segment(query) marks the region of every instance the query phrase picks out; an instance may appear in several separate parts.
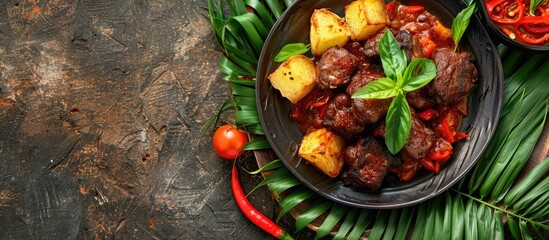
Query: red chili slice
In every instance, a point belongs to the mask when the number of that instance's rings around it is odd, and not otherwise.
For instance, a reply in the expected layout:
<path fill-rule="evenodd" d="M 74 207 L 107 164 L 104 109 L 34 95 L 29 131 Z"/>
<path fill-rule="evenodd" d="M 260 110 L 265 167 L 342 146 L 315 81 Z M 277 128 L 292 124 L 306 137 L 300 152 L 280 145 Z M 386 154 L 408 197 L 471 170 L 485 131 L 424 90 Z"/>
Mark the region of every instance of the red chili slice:
<path fill-rule="evenodd" d="M 429 58 L 432 53 L 436 47 L 437 45 L 430 39 L 426 37 L 422 37 L 424 38 L 421 38 L 420 43 L 422 47 L 423 53 L 426 58 Z"/>
<path fill-rule="evenodd" d="M 452 145 L 448 142 L 444 140 L 438 138 L 435 144 L 432 148 L 431 148 L 427 154 L 427 158 L 441 164 L 445 163 L 448 159 L 450 159 L 452 152 L 453 154 L 453 149 Z"/>
<path fill-rule="evenodd" d="M 419 13 L 425 10 L 423 6 L 402 6 L 402 11 L 407 14 L 412 14 Z"/>
<path fill-rule="evenodd" d="M 531 33 L 534 34 L 544 34 L 549 33 L 549 16 L 528 16 L 523 18 L 521 22 L 517 24 L 517 28 L 519 27 L 523 27 L 526 31 Z"/>
<path fill-rule="evenodd" d="M 418 161 L 422 167 L 423 166 L 426 169 L 435 172 L 436 170 L 435 166 L 434 161 L 430 160 L 427 158 L 423 158 Z"/>
<path fill-rule="evenodd" d="M 509 2 L 509 4 L 506 4 L 509 0 L 491 0 L 485 4 L 487 12 L 491 20 L 499 23 L 506 24 L 515 24 L 519 22 L 523 19 L 524 15 L 524 6 L 521 0 L 514 0 L 513 2 Z M 506 5 L 501 5 L 505 3 Z M 509 8 L 514 7 L 511 9 Z"/>
<path fill-rule="evenodd" d="M 446 118 L 443 118 L 440 122 L 436 130 L 442 138 L 450 143 L 456 142 L 455 141 L 452 132 L 448 124 L 448 122 Z"/>
<path fill-rule="evenodd" d="M 437 115 L 437 111 L 431 108 L 425 110 L 419 114 L 420 119 L 427 121 L 430 121 L 433 117 Z"/>

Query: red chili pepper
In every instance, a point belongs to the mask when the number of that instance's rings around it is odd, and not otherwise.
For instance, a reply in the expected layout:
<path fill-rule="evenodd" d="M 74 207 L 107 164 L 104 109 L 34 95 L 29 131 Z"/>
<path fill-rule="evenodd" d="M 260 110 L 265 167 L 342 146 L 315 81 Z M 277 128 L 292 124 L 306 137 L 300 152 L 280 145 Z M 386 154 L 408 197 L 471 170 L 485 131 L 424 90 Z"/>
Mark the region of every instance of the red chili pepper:
<path fill-rule="evenodd" d="M 329 102 L 330 96 L 325 96 L 323 97 L 316 102 L 312 103 L 311 106 L 316 107 L 320 107 L 324 105 Z"/>
<path fill-rule="evenodd" d="M 429 58 L 432 53 L 436 47 L 437 45 L 430 39 L 426 37 L 422 37 L 420 43 L 422 47 L 423 53 L 426 58 Z"/>
<path fill-rule="evenodd" d="M 485 6 L 490 19 L 496 22 L 504 24 L 515 24 L 519 22 L 523 19 L 524 15 L 524 8 L 522 0 L 515 0 L 517 4 L 510 4 L 517 7 L 511 9 L 506 6 L 499 6 L 503 3 L 510 0 L 492 0 L 487 2 Z M 505 14 L 496 15 L 495 11 L 500 13 L 502 12 Z M 498 5 L 500 9 L 495 9 Z"/>
<path fill-rule="evenodd" d="M 420 113 L 419 116 L 422 120 L 429 121 L 436 115 L 437 115 L 437 111 L 431 108 L 429 108 Z"/>
<path fill-rule="evenodd" d="M 427 154 L 427 158 L 441 164 L 445 163 L 448 159 L 450 159 L 452 152 L 453 154 L 453 149 L 452 145 L 448 142 L 444 140 L 438 138 L 435 144 L 432 148 L 431 148 Z"/>
<path fill-rule="evenodd" d="M 549 41 L 549 33 L 542 35 L 544 36 L 538 37 L 534 37 L 529 34 L 522 32 L 518 29 L 516 29 L 516 36 L 519 41 L 529 44 L 536 45 L 544 44 L 545 42 Z"/>
<path fill-rule="evenodd" d="M 468 134 L 461 132 L 457 132 L 454 137 L 457 138 L 458 141 L 462 141 L 460 140 L 466 139 L 468 138 Z"/>
<path fill-rule="evenodd" d="M 519 27 L 523 27 L 526 31 L 535 34 L 542 34 L 549 33 L 549 16 L 528 16 L 523 18 L 521 22 L 517 24 L 517 28 Z"/>
<path fill-rule="evenodd" d="M 273 236 L 278 239 L 289 240 L 293 239 L 290 235 L 274 222 L 268 218 L 255 208 L 249 201 L 246 197 L 246 195 L 241 187 L 238 175 L 238 170 L 236 166 L 237 165 L 233 165 L 231 182 L 232 190 L 233 194 L 238 205 L 241 210 L 249 220 L 262 229 Z"/>
<path fill-rule="evenodd" d="M 434 163 L 435 167 L 435 173 L 437 173 L 438 174 L 440 169 L 441 163 L 435 161 Z"/>
<path fill-rule="evenodd" d="M 419 13 L 425 10 L 423 6 L 402 6 L 402 11 L 407 14 L 412 14 Z"/>
<path fill-rule="evenodd" d="M 430 160 L 427 158 L 423 158 L 418 161 L 422 167 L 423 166 L 425 169 L 436 172 L 436 169 L 434 161 Z"/>
<path fill-rule="evenodd" d="M 395 16 L 395 1 L 392 1 L 386 5 L 386 10 L 388 15 L 390 19 L 393 19 Z"/>
<path fill-rule="evenodd" d="M 452 132 L 448 124 L 448 122 L 446 118 L 444 118 L 440 121 L 439 126 L 437 129 L 439 134 L 442 138 L 450 143 L 456 142 L 455 141 Z"/>

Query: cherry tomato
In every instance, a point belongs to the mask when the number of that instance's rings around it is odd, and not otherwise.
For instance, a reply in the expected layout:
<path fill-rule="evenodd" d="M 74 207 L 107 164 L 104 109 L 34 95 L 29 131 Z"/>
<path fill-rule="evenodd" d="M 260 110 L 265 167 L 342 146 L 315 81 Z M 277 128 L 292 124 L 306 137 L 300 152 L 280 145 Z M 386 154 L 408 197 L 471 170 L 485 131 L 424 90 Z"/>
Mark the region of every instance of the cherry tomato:
<path fill-rule="evenodd" d="M 233 160 L 240 156 L 245 152 L 240 149 L 248 142 L 248 138 L 245 133 L 240 131 L 236 128 L 229 124 L 224 125 L 219 127 L 215 132 L 213 136 L 213 146 L 217 154 L 221 157 L 228 160 Z"/>

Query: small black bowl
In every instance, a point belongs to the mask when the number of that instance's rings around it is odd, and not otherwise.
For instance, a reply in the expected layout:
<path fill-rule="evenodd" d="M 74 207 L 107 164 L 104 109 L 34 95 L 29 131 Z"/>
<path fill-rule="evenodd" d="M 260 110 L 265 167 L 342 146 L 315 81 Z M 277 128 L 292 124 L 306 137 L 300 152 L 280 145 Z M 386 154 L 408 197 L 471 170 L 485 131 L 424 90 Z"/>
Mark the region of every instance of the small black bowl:
<path fill-rule="evenodd" d="M 289 170 L 305 185 L 322 196 L 345 205 L 364 208 L 389 209 L 413 205 L 433 197 L 447 189 L 465 175 L 477 161 L 493 135 L 501 109 L 503 76 L 501 62 L 496 48 L 479 20 L 474 16 L 459 48 L 471 51 L 476 57 L 475 63 L 479 72 L 479 84 L 469 96 L 469 116 L 463 119 L 461 130 L 470 133 L 469 139 L 456 145 L 454 157 L 436 174 L 421 170 L 410 182 L 403 183 L 390 174 L 386 177 L 380 190 L 376 192 L 358 190 L 344 185 L 340 178 L 331 178 L 325 175 L 301 158 L 297 153 L 303 135 L 295 122 L 289 118 L 291 103 L 272 87 L 267 77 L 280 65 L 272 60 L 285 44 L 298 42 L 309 43 L 310 17 L 314 9 L 328 8 L 342 16 L 344 6 L 349 4 L 352 0 L 335 1 L 327 0 L 296 0 L 272 28 L 261 53 L 257 74 L 257 107 L 265 134 L 274 151 Z M 424 1 L 426 9 L 437 16 L 447 26 L 451 26 L 452 18 L 464 7 L 455 1 Z"/>
<path fill-rule="evenodd" d="M 511 38 L 497 27 L 495 23 L 489 18 L 486 8 L 485 4 L 485 0 L 477 0 L 477 3 L 479 10 L 481 13 L 484 21 L 488 27 L 490 35 L 495 37 L 496 39 L 504 44 L 517 49 L 533 53 L 549 53 L 549 44 L 541 45 L 531 45 L 520 42 Z"/>

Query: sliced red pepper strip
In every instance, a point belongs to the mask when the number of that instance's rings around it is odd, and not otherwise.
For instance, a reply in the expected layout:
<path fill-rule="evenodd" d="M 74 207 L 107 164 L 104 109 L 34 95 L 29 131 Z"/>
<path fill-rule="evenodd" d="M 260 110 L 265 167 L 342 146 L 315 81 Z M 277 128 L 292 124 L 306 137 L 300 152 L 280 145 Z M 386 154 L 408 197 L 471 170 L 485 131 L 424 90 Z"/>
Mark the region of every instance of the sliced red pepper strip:
<path fill-rule="evenodd" d="M 468 137 L 468 134 L 461 132 L 457 132 L 454 137 L 457 138 L 458 141 L 465 139 L 469 138 Z"/>
<path fill-rule="evenodd" d="M 549 16 L 527 16 L 529 17 L 524 17 L 522 21 L 521 22 L 517 24 L 517 28 L 519 27 L 523 27 L 526 31 L 535 34 L 542 34 L 549 33 Z M 544 25 L 545 26 L 540 26 L 540 25 Z"/>
<path fill-rule="evenodd" d="M 440 170 L 441 163 L 437 162 L 434 163 L 435 167 L 435 173 L 437 173 L 438 174 Z"/>
<path fill-rule="evenodd" d="M 450 159 L 452 152 L 453 154 L 453 149 L 452 145 L 448 142 L 442 139 L 438 138 L 433 146 L 429 151 L 427 154 L 427 158 L 441 164 L 445 163 L 446 161 Z"/>
<path fill-rule="evenodd" d="M 542 35 L 544 36 L 538 37 L 534 37 L 529 34 L 522 32 L 517 28 L 516 29 L 516 34 L 515 34 L 518 40 L 524 43 L 534 45 L 538 45 L 543 44 L 548 41 L 549 41 L 549 33 Z"/>
<path fill-rule="evenodd" d="M 420 119 L 427 121 L 430 121 L 436 114 L 437 116 L 437 111 L 431 108 L 425 110 L 419 114 Z"/>
<path fill-rule="evenodd" d="M 330 96 L 324 96 L 324 97 L 316 102 L 312 103 L 311 106 L 315 107 L 319 107 L 324 105 L 329 102 Z"/>
<path fill-rule="evenodd" d="M 420 43 L 422 47 L 423 53 L 426 58 L 429 58 L 432 53 L 436 47 L 437 45 L 430 39 L 426 37 L 422 37 L 424 38 L 421 38 Z"/>
<path fill-rule="evenodd" d="M 428 159 L 429 158 L 423 158 L 418 161 L 422 167 L 423 166 L 425 169 L 435 172 L 435 165 L 433 161 Z"/>
<path fill-rule="evenodd" d="M 440 134 L 442 138 L 450 143 L 456 142 L 455 141 L 452 132 L 448 124 L 448 122 L 446 118 L 443 118 L 440 123 L 440 127 L 438 129 Z"/>
<path fill-rule="evenodd" d="M 260 228 L 273 236 L 278 239 L 289 240 L 293 240 L 293 238 L 281 227 L 264 215 L 253 206 L 247 198 L 241 186 L 238 175 L 238 170 L 235 164 L 234 166 L 233 164 L 231 181 L 232 191 L 236 202 L 241 210 L 247 218 Z"/>
<path fill-rule="evenodd" d="M 395 10 L 395 1 L 392 1 L 386 5 L 386 10 L 388 15 L 390 19 L 394 19 L 396 11 Z"/>
<path fill-rule="evenodd" d="M 499 16 L 494 14 L 495 7 L 499 5 L 508 0 L 493 0 L 488 2 L 487 2 L 485 6 L 490 19 L 496 22 L 504 24 L 515 24 L 519 22 L 523 19 L 524 15 L 524 6 L 522 2 L 522 0 L 515 0 L 517 6 L 514 12 L 516 11 L 516 12 L 512 18 L 505 17 L 508 15 L 508 12 L 505 12 L 507 8 L 504 6 L 500 6 L 500 11 L 505 13 L 504 14 Z"/>
<path fill-rule="evenodd" d="M 423 6 L 402 6 L 402 11 L 407 14 L 414 14 L 419 13 L 425 10 Z"/>

